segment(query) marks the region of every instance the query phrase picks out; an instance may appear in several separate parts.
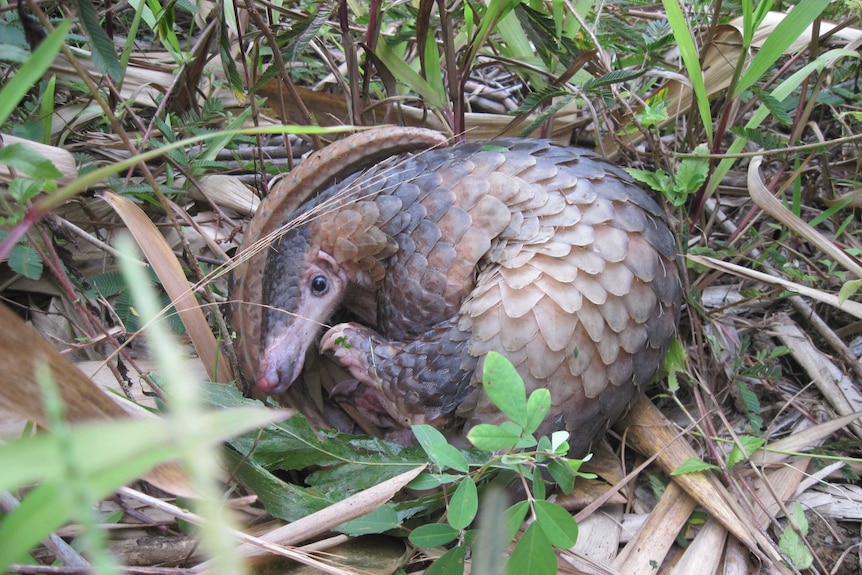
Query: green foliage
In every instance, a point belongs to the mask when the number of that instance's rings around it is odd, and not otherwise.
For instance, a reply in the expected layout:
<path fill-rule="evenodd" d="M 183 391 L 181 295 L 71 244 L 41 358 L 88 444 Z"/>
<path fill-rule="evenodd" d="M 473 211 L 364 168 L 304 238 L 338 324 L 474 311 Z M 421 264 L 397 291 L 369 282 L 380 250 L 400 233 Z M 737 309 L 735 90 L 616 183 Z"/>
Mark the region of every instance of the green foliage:
<path fill-rule="evenodd" d="M 810 551 L 803 541 L 802 537 L 806 536 L 809 530 L 808 523 L 800 503 L 796 500 L 791 511 L 791 519 L 798 529 L 799 533 L 789 524 L 782 532 L 779 542 L 779 547 L 789 558 L 796 569 L 801 570 L 807 570 L 813 563 L 813 557 Z"/>
<path fill-rule="evenodd" d="M 508 561 L 508 573 L 556 573 L 556 556 L 552 547 L 569 548 L 577 541 L 577 525 L 568 511 L 543 499 L 545 486 L 538 467 L 545 467 L 565 491 L 570 491 L 581 462 L 567 459 L 568 445 L 566 432 L 558 432 L 538 440 L 532 436 L 543 420 L 550 406 L 550 393 L 544 389 L 536 390 L 527 397 L 523 382 L 511 363 L 499 354 L 492 352 L 484 359 L 483 388 L 491 401 L 509 419 L 500 425 L 480 424 L 469 431 L 468 440 L 477 448 L 492 455 L 472 474 L 461 471 L 463 475 L 449 498 L 446 516 L 448 525 L 436 524 L 417 527 L 410 540 L 419 547 L 433 547 L 459 540 L 458 544 L 434 563 L 429 571 L 451 574 L 464 572 L 457 558 L 465 556 L 464 550 L 456 553 L 456 549 L 470 547 L 465 529 L 474 522 L 479 505 L 478 484 L 488 470 L 495 469 L 517 474 L 534 486 L 534 493 L 527 493 L 527 500 L 516 503 L 507 510 L 507 536 L 511 541 L 530 510 L 535 521 L 521 536 Z M 414 432 L 431 459 L 442 471 L 441 456 L 449 446 L 441 434 L 430 432 L 426 426 L 415 426 Z M 537 451 L 522 451 L 537 445 Z M 455 458 L 460 467 L 460 459 Z"/>
<path fill-rule="evenodd" d="M 625 170 L 635 179 L 662 193 L 674 206 L 681 206 L 685 204 L 690 196 L 701 188 L 707 178 L 709 170 L 709 164 L 707 160 L 696 157 L 687 157 L 681 161 L 674 172 L 673 177 L 660 168 L 654 171 L 631 169 Z M 705 148 L 701 145 L 695 149 L 694 154 L 702 154 L 706 152 Z"/>

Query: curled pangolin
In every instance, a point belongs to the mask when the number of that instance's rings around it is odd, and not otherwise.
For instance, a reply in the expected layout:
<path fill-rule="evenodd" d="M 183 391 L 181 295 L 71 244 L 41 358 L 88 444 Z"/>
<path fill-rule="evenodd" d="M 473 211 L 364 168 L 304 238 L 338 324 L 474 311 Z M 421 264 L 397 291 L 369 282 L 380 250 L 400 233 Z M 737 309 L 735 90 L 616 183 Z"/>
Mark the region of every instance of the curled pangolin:
<path fill-rule="evenodd" d="M 660 207 L 622 171 L 585 150 L 559 146 L 547 141 L 511 138 L 396 155 L 358 170 L 324 190 L 278 223 L 302 222 L 288 229 L 255 266 L 255 281 L 266 306 L 259 329 L 255 323 L 239 326 L 240 346 L 261 391 L 281 392 L 300 376 L 306 355 L 324 330 L 318 349 L 345 367 L 354 379 L 338 386 L 334 393 L 360 407 L 379 424 L 397 429 L 424 422 L 448 431 L 482 422 L 499 423 L 502 416 L 476 389 L 481 358 L 494 349 L 512 360 L 529 389 L 548 387 L 552 395 L 551 417 L 542 432 L 564 427 L 570 430 L 572 453 L 585 453 L 593 439 L 618 417 L 641 386 L 653 376 L 673 336 L 680 313 L 682 290 L 676 244 Z M 234 298 L 251 302 L 252 291 L 240 275 Z M 341 309 L 350 311 L 358 321 L 328 326 Z M 254 217 L 272 220 L 272 206 Z M 433 136 L 424 141 L 413 149 L 435 145 Z M 245 243 L 258 239 L 262 223 Z"/>

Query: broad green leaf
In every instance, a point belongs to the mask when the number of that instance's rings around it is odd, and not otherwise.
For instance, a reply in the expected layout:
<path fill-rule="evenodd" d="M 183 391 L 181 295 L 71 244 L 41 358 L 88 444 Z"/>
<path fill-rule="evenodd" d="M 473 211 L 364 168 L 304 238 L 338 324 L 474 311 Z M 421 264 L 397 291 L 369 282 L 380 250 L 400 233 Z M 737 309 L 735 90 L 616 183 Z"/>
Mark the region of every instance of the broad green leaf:
<path fill-rule="evenodd" d="M 508 539 L 510 540 L 514 538 L 524 521 L 530 508 L 528 501 L 522 501 L 513 505 L 506 510 L 506 534 Z"/>
<path fill-rule="evenodd" d="M 740 450 L 739 445 L 735 445 L 727 456 L 727 465 L 731 467 L 744 460 L 751 454 L 758 450 L 765 444 L 765 440 L 763 438 L 751 436 L 739 436 L 739 443 L 744 448 L 744 452 Z"/>
<path fill-rule="evenodd" d="M 533 390 L 528 399 L 526 411 L 526 420 L 524 426 L 524 434 L 527 435 L 533 434 L 538 428 L 547 415 L 551 405 L 551 395 L 549 390 L 545 388 Z"/>
<path fill-rule="evenodd" d="M 527 529 L 515 547 L 509 561 L 507 573 L 511 575 L 556 575 L 557 569 L 556 554 L 542 529 L 534 522 Z"/>
<path fill-rule="evenodd" d="M 862 280 L 851 280 L 844 283 L 841 288 L 838 296 L 839 300 L 839 304 L 842 304 L 862 289 Z"/>
<path fill-rule="evenodd" d="M 351 536 L 356 536 L 381 533 L 394 529 L 400 526 L 400 521 L 397 513 L 390 504 L 384 504 L 365 515 L 342 524 L 335 527 L 335 530 Z"/>
<path fill-rule="evenodd" d="M 8 262 L 9 266 L 13 271 L 33 280 L 37 280 L 41 278 L 43 270 L 43 260 L 33 246 L 28 242 L 19 244 L 13 248 Z"/>
<path fill-rule="evenodd" d="M 447 544 L 453 541 L 458 537 L 459 531 L 446 524 L 436 524 L 430 524 L 422 525 L 413 530 L 409 537 L 412 544 L 420 548 L 429 548 Z"/>
<path fill-rule="evenodd" d="M 523 381 L 510 361 L 497 352 L 491 352 L 485 357 L 483 371 L 483 387 L 489 398 L 495 406 L 514 422 L 523 428 L 527 422 L 527 408 L 526 393 Z"/>
<path fill-rule="evenodd" d="M 673 476 L 694 473 L 715 469 L 716 470 L 721 469 L 717 466 L 703 461 L 696 457 L 692 457 L 673 470 L 671 474 Z"/>
<path fill-rule="evenodd" d="M 779 541 L 779 547 L 783 552 L 787 554 L 794 566 L 800 571 L 808 569 L 813 564 L 813 557 L 802 539 L 791 525 L 787 525 L 783 531 Z M 797 500 L 791 512 L 793 520 L 799 528 L 799 531 L 804 535 L 808 535 L 808 523 L 803 510 L 799 502 Z"/>
<path fill-rule="evenodd" d="M 517 445 L 520 439 L 520 435 L 497 425 L 485 424 L 479 424 L 472 428 L 468 431 L 467 439 L 477 448 L 486 451 L 491 452 L 511 449 Z"/>
<path fill-rule="evenodd" d="M 478 492 L 475 484 L 470 477 L 465 477 L 451 496 L 447 510 L 447 522 L 455 529 L 464 529 L 474 520 L 478 509 Z"/>
<path fill-rule="evenodd" d="M 50 160 L 34 149 L 21 143 L 16 143 L 0 148 L 0 164 L 5 164 L 35 179 L 47 180 L 60 178 L 62 174 L 54 165 Z"/>
<path fill-rule="evenodd" d="M 71 22 L 66 19 L 56 25 L 55 29 L 39 46 L 26 62 L 20 66 L 14 76 L 4 78 L 4 84 L 0 93 L 0 127 L 4 126 L 8 118 L 31 88 L 37 84 L 47 70 L 53 63 L 62 46 Z"/>
<path fill-rule="evenodd" d="M 464 565 L 465 561 L 466 549 L 464 545 L 460 545 L 448 551 L 434 562 L 425 572 L 425 575 L 462 575 L 464 571 Z"/>
<path fill-rule="evenodd" d="M 441 445 L 435 445 L 426 450 L 430 457 L 442 470 L 449 468 L 465 473 L 469 472 L 469 465 L 463 454 L 456 448 L 446 443 Z"/>
<path fill-rule="evenodd" d="M 534 502 L 536 521 L 542 529 L 551 544 L 561 549 L 568 549 L 575 545 L 578 535 L 578 526 L 573 517 L 568 511 L 556 504 L 546 501 L 538 500 Z"/>
<path fill-rule="evenodd" d="M 555 459 L 548 464 L 548 470 L 557 485 L 563 492 L 567 494 L 571 492 L 574 486 L 575 475 L 569 465 L 559 459 Z"/>
<path fill-rule="evenodd" d="M 568 442 L 569 432 L 564 430 L 558 430 L 551 433 L 550 450 L 554 453 L 559 453 L 562 451 L 568 452 L 569 446 Z"/>
<path fill-rule="evenodd" d="M 442 469 L 450 468 L 465 473 L 469 471 L 469 466 L 463 454 L 454 447 L 448 444 L 444 436 L 436 429 L 428 425 L 413 425 L 412 429 L 420 445 L 436 465 Z"/>

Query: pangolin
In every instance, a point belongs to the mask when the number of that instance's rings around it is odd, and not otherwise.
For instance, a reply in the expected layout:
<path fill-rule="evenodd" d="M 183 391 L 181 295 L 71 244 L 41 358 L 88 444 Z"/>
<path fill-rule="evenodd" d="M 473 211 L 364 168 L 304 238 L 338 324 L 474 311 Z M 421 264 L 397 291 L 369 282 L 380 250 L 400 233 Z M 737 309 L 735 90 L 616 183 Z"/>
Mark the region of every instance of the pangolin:
<path fill-rule="evenodd" d="M 540 140 L 509 138 L 398 154 L 359 169 L 321 191 L 279 223 L 289 225 L 266 253 L 265 266 L 258 264 L 264 308 L 260 326 L 245 326 L 237 332 L 258 362 L 251 365 L 258 389 L 271 393 L 283 391 L 301 375 L 308 350 L 330 355 L 354 378 L 337 386 L 332 393 L 362 409 L 372 420 L 395 431 L 424 422 L 451 433 L 461 433 L 478 423 L 500 423 L 503 417 L 479 390 L 482 357 L 495 350 L 513 362 L 530 391 L 543 386 L 551 390 L 552 406 L 543 431 L 569 429 L 571 452 L 582 455 L 609 423 L 617 419 L 641 387 L 653 376 L 675 332 L 682 302 L 681 270 L 675 241 L 661 208 L 619 168 L 598 158 L 593 152 Z M 329 326 L 339 309 L 351 312 L 356 321 Z"/>

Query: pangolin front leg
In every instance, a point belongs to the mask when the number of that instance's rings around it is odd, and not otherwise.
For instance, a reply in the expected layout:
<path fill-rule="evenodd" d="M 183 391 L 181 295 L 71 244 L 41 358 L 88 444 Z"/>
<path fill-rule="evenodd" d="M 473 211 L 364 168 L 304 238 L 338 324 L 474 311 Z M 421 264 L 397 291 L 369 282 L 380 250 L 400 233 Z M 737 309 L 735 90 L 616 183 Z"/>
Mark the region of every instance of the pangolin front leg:
<path fill-rule="evenodd" d="M 418 424 L 429 424 L 444 428 L 455 422 L 455 412 L 472 393 L 470 382 L 478 360 L 468 353 L 469 333 L 459 330 L 455 320 L 447 320 L 408 342 L 389 341 L 375 331 L 357 323 L 338 324 L 325 333 L 320 344 L 321 352 L 331 354 L 361 386 L 354 383 L 334 389 L 333 394 L 353 403 L 361 403 L 365 410 L 382 412 L 398 427 L 406 428 Z"/>

